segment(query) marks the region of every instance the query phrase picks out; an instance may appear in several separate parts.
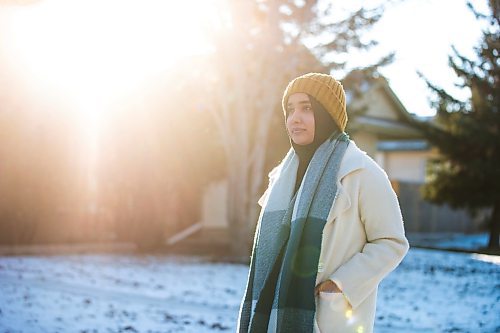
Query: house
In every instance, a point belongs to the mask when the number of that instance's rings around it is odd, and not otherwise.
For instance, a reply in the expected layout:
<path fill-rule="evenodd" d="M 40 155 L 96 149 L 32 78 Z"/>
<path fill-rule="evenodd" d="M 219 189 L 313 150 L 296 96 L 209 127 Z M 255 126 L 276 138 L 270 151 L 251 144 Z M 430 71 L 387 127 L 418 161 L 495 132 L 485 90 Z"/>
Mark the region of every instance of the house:
<path fill-rule="evenodd" d="M 365 80 L 357 78 L 355 89 L 350 89 L 349 84 L 346 85 L 346 96 L 350 118 L 348 124 L 347 131 L 361 149 L 367 152 L 381 167 L 385 169 L 391 180 L 396 181 L 410 182 L 422 184 L 425 180 L 425 170 L 428 159 L 437 153 L 426 141 L 422 134 L 409 124 L 415 120 L 416 116 L 409 113 L 394 93 L 384 77 L 378 77 Z M 356 72 L 349 75 L 356 75 Z"/>
<path fill-rule="evenodd" d="M 464 210 L 455 210 L 446 205 L 437 205 L 424 201 L 419 190 L 426 180 L 426 168 L 429 160 L 439 155 L 436 148 L 430 146 L 422 134 L 409 124 L 416 120 L 423 121 L 432 121 L 432 118 L 419 118 L 415 115 L 409 113 L 397 97 L 384 77 L 364 77 L 361 72 L 352 72 L 346 79 L 346 96 L 350 118 L 347 131 L 361 149 L 365 151 L 386 171 L 395 191 L 398 195 L 402 212 L 405 222 L 405 227 L 408 232 L 471 232 L 479 230 L 483 221 L 481 216 L 473 218 Z"/>

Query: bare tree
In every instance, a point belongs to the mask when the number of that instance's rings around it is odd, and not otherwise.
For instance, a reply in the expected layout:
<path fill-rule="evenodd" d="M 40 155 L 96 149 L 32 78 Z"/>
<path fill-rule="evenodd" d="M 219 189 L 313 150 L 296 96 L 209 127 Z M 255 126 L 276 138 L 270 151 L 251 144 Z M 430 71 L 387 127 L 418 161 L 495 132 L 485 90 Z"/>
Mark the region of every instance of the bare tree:
<path fill-rule="evenodd" d="M 317 52 L 324 55 L 331 52 L 342 53 L 348 52 L 352 48 L 369 48 L 374 42 L 362 43 L 360 37 L 361 32 L 375 23 L 381 16 L 382 8 L 367 10 L 361 8 L 340 21 L 324 22 L 318 19 L 332 11 L 333 5 L 320 10 L 316 1 L 308 1 L 301 3 L 293 1 L 246 1 L 229 2 L 227 11 L 222 11 L 217 31 L 213 31 L 215 50 L 213 54 L 209 92 L 212 99 L 210 105 L 225 153 L 227 166 L 228 188 L 228 206 L 227 216 L 229 223 L 231 250 L 235 256 L 247 256 L 258 211 L 255 203 L 264 178 L 264 168 L 272 119 L 280 109 L 281 96 L 288 80 L 300 74 L 310 71 L 323 71 L 335 68 L 341 68 L 344 64 L 331 61 L 320 62 L 302 43 L 302 38 L 314 35 L 325 34 L 330 37 L 322 44 L 318 44 Z"/>

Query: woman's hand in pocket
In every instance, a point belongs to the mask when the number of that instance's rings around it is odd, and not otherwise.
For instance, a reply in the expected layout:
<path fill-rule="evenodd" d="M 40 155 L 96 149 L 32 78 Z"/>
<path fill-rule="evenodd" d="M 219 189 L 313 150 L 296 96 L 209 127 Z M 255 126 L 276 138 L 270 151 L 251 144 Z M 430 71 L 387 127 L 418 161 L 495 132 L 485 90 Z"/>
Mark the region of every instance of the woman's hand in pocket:
<path fill-rule="evenodd" d="M 315 288 L 315 293 L 316 297 L 320 292 L 335 293 L 340 293 L 342 292 L 338 286 L 331 280 L 327 280 L 318 284 Z"/>

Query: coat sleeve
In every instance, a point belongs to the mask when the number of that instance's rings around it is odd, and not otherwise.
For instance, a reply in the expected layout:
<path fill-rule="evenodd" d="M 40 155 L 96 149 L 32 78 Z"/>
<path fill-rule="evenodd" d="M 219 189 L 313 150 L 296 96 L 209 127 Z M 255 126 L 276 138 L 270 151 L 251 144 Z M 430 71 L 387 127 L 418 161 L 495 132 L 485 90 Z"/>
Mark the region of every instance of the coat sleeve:
<path fill-rule="evenodd" d="M 358 205 L 360 219 L 364 226 L 367 241 L 362 250 L 337 269 L 330 277 L 339 287 L 353 308 L 355 308 L 365 300 L 377 287 L 381 280 L 397 267 L 409 249 L 409 245 L 404 233 L 403 222 L 398 200 L 384 171 L 374 163 L 360 172 L 359 199 Z"/>

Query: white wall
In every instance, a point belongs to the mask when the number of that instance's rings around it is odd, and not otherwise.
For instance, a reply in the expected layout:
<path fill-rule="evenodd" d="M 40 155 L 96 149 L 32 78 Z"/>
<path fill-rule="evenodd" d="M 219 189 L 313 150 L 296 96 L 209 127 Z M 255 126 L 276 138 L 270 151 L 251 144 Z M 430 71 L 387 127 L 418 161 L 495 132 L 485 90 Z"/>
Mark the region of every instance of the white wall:
<path fill-rule="evenodd" d="M 411 151 L 402 152 L 397 151 L 393 152 L 383 152 L 383 159 L 384 163 L 383 167 L 391 180 L 406 181 L 406 182 L 425 183 L 425 173 L 427 161 L 429 157 L 429 152 Z"/>

